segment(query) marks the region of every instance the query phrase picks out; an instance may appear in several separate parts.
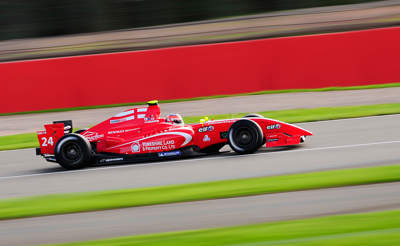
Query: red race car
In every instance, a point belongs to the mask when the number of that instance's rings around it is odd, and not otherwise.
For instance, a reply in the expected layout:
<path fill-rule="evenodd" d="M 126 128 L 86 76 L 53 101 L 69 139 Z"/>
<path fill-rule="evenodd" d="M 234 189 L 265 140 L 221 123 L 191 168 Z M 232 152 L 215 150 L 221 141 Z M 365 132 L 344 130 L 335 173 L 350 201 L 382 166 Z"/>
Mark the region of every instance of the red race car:
<path fill-rule="evenodd" d="M 119 163 L 158 159 L 168 159 L 192 155 L 198 153 L 218 153 L 221 148 L 227 144 L 236 152 L 240 154 L 247 154 L 255 152 L 262 146 L 271 147 L 293 145 L 303 142 L 306 136 L 312 135 L 312 133 L 294 125 L 252 114 L 239 119 L 215 120 L 210 121 L 206 118 L 199 123 L 193 124 L 184 124 L 182 117 L 178 114 L 171 114 L 164 118 L 160 118 L 160 108 L 157 101 L 149 101 L 147 107 L 133 108 L 118 114 L 86 130 L 79 130 L 72 134 L 72 121 L 58 121 L 45 125 L 45 131 L 38 131 L 37 134 L 40 145 L 36 150 L 36 155 L 42 155 L 47 161 L 56 162 L 66 169 L 78 169 L 94 163 Z"/>

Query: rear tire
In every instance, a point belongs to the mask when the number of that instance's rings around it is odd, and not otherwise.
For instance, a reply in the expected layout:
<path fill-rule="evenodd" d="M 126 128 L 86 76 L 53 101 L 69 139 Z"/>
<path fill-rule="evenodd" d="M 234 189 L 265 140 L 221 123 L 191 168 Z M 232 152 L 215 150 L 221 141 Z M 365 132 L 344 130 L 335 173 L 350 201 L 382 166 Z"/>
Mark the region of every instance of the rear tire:
<path fill-rule="evenodd" d="M 228 142 L 231 148 L 236 152 L 240 154 L 246 154 L 253 153 L 258 150 L 261 146 L 263 142 L 263 134 L 261 129 L 259 125 L 253 121 L 248 119 L 241 119 L 232 124 L 229 130 L 228 135 Z"/>
<path fill-rule="evenodd" d="M 87 139 L 82 136 L 78 134 L 69 134 L 64 136 L 56 143 L 55 150 L 55 156 L 57 163 L 63 167 L 70 170 L 83 168 L 88 164 L 91 159 L 92 155 L 92 151 L 90 143 Z"/>

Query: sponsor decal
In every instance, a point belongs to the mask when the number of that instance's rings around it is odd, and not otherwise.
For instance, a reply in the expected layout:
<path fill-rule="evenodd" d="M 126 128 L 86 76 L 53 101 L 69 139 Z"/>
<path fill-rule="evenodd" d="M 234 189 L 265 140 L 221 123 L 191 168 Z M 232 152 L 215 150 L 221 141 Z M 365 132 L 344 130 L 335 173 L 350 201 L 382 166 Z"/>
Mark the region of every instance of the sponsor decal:
<path fill-rule="evenodd" d="M 198 129 L 198 133 L 199 132 L 201 133 L 214 131 L 215 127 L 214 129 L 214 126 L 210 125 L 210 126 L 201 127 Z"/>
<path fill-rule="evenodd" d="M 211 123 L 215 124 L 213 123 L 217 124 L 230 123 L 232 123 L 236 121 L 236 119 L 235 119 L 229 119 L 225 120 L 215 120 Z"/>
<path fill-rule="evenodd" d="M 138 143 L 133 143 L 131 146 L 131 151 L 134 153 L 140 152 L 140 144 Z"/>
<path fill-rule="evenodd" d="M 135 119 L 135 118 L 133 115 L 131 116 L 119 119 L 110 120 L 110 124 L 120 123 L 123 122 Z"/>
<path fill-rule="evenodd" d="M 98 134 L 96 131 L 96 133 L 94 132 L 86 131 L 83 136 L 84 136 L 90 141 L 94 141 L 100 138 L 104 137 L 104 134 Z"/>
<path fill-rule="evenodd" d="M 220 132 L 220 138 L 223 139 L 227 139 L 228 137 L 228 132 Z"/>
<path fill-rule="evenodd" d="M 147 108 L 139 108 L 138 107 L 137 112 L 147 112 Z"/>
<path fill-rule="evenodd" d="M 275 138 L 273 139 L 267 139 L 267 142 L 272 142 L 279 141 L 279 139 Z"/>
<path fill-rule="evenodd" d="M 175 140 L 160 140 L 158 141 L 142 142 L 142 147 L 143 151 L 166 151 L 175 149 Z"/>
<path fill-rule="evenodd" d="M 140 129 L 139 128 L 135 128 L 133 129 L 119 130 L 109 131 L 108 134 L 110 135 L 115 134 L 119 134 L 128 132 L 136 130 Z"/>
<path fill-rule="evenodd" d="M 209 142 L 211 140 L 208 135 L 205 135 L 203 139 L 203 142 Z"/>
<path fill-rule="evenodd" d="M 267 130 L 280 129 L 281 127 L 281 126 L 278 122 L 278 124 L 269 125 L 265 128 L 267 128 Z"/>
<path fill-rule="evenodd" d="M 108 133 L 109 135 L 116 134 L 124 133 L 126 131 L 124 130 L 117 130 L 113 131 L 109 131 Z"/>
<path fill-rule="evenodd" d="M 167 157 L 174 156 L 178 156 L 182 154 L 182 152 L 178 150 L 179 151 L 164 152 L 158 153 L 158 157 Z"/>
<path fill-rule="evenodd" d="M 102 163 L 106 163 L 119 161 L 123 161 L 125 159 L 121 157 L 122 158 L 114 158 L 102 159 L 98 162 Z"/>
<path fill-rule="evenodd" d="M 117 148 L 131 144 L 135 142 L 140 142 L 150 138 L 152 138 L 160 136 L 177 135 L 181 136 L 185 138 L 185 140 L 180 147 L 182 147 L 186 145 L 192 140 L 192 136 L 190 134 L 182 132 L 174 131 L 176 132 L 167 132 L 158 134 L 140 139 L 119 145 L 111 147 L 110 149 Z M 160 141 L 155 141 L 158 142 Z"/>
<path fill-rule="evenodd" d="M 129 111 L 122 112 L 114 116 L 115 117 L 121 117 L 129 115 L 134 113 L 134 110 L 127 110 Z"/>

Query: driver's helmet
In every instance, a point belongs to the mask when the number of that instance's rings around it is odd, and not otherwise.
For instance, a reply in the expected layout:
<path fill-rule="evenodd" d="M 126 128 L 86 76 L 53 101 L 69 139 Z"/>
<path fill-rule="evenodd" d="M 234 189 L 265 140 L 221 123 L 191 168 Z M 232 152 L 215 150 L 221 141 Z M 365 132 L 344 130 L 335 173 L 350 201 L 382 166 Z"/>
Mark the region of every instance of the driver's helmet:
<path fill-rule="evenodd" d="M 184 123 L 183 119 L 180 114 L 170 114 L 166 116 L 166 122 L 176 124 L 184 124 Z"/>

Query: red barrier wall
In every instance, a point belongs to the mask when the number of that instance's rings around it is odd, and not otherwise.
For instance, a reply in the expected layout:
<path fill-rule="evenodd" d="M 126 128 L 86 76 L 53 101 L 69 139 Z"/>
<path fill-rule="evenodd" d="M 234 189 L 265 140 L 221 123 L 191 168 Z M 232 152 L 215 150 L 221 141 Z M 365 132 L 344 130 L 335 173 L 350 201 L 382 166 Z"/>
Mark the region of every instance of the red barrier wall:
<path fill-rule="evenodd" d="M 143 51 L 84 56 L 6 63 L 0 63 L 1 86 L 0 113 L 80 106 L 97 105 L 145 101 L 151 99 L 169 99 L 270 90 L 294 88 L 317 88 L 321 87 L 362 85 L 380 83 L 400 82 L 400 27 L 352 32 L 272 39 L 181 47 Z"/>

